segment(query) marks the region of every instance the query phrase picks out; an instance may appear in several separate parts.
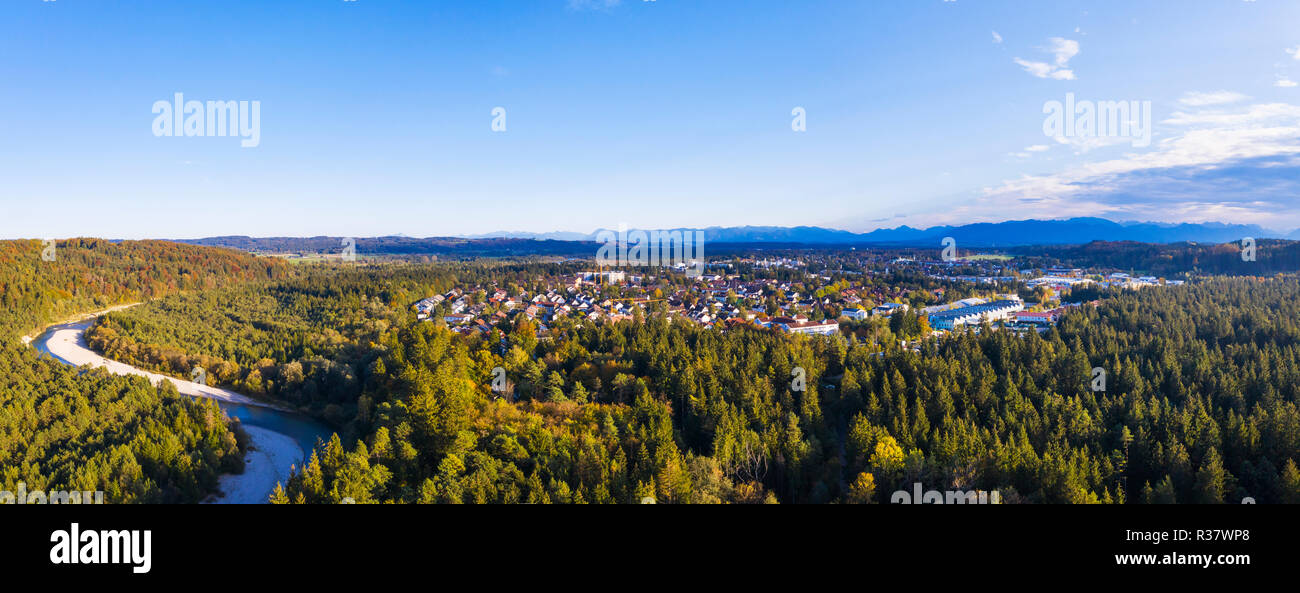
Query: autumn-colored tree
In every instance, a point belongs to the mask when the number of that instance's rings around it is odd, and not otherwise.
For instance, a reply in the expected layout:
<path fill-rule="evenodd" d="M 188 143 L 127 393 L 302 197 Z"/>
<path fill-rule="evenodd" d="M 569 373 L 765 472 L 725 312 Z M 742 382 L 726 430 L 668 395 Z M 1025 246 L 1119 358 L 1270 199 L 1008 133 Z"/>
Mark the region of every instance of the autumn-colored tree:
<path fill-rule="evenodd" d="M 857 504 L 867 504 L 873 502 L 876 488 L 873 474 L 866 472 L 861 472 L 850 486 L 849 492 L 847 498 L 850 503 Z"/>

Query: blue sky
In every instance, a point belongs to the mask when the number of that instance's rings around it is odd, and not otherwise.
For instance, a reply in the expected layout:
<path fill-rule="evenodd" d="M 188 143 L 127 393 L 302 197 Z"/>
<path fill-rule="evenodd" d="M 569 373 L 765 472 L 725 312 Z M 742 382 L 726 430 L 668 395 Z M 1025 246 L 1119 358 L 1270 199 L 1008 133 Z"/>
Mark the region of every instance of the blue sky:
<path fill-rule="evenodd" d="M 626 223 L 639 228 L 809 224 L 854 230 L 1012 219 L 1093 216 L 1122 220 L 1245 222 L 1288 231 L 1300 225 L 1300 2 L 1292 0 L 1084 1 L 891 0 L 793 3 L 761 0 L 278 1 L 6 0 L 0 14 L 0 237 L 188 238 L 217 235 L 455 235 L 505 230 L 584 231 Z M 153 105 L 178 93 L 199 101 L 244 100 L 260 103 L 260 145 L 244 149 L 236 137 L 155 137 Z M 1044 106 L 1071 93 L 1080 101 L 1150 101 L 1151 144 L 1124 138 L 1050 137 L 1044 132 Z M 492 131 L 495 107 L 506 108 L 506 131 Z M 806 132 L 791 129 L 796 106 L 806 111 Z"/>

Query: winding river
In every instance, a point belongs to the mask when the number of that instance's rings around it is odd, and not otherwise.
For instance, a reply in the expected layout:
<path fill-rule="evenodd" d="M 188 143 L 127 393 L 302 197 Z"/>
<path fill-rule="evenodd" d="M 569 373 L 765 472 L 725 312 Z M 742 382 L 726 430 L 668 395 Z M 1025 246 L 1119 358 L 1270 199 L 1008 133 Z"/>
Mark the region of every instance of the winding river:
<path fill-rule="evenodd" d="M 250 437 L 250 447 L 245 459 L 246 467 L 244 474 L 222 476 L 220 484 L 221 495 L 207 502 L 242 504 L 265 503 L 277 483 L 287 481 L 292 465 L 302 467 L 306 453 L 312 450 L 318 439 L 327 440 L 333 432 L 327 426 L 301 414 L 258 401 L 231 391 L 194 383 L 146 371 L 102 357 L 87 347 L 83 333 L 95 322 L 93 318 L 52 326 L 30 342 L 34 348 L 66 364 L 77 366 L 103 367 L 115 374 L 145 376 L 156 385 L 165 380 L 174 383 L 181 394 L 215 399 L 228 416 L 239 419 Z"/>

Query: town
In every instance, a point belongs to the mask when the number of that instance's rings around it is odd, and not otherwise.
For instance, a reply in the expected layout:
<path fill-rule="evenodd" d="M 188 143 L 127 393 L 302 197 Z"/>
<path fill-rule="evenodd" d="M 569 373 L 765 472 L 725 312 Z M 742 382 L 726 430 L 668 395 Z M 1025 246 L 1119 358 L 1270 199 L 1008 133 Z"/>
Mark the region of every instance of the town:
<path fill-rule="evenodd" d="M 795 252 L 782 256 L 718 258 L 707 263 L 705 274 L 690 278 L 680 266 L 635 270 L 585 269 L 583 260 L 565 260 L 575 271 L 536 278 L 535 291 L 491 285 L 458 287 L 423 299 L 411 305 L 419 320 L 442 323 L 460 334 L 489 333 L 498 323 L 517 320 L 521 316 L 537 324 L 539 336 L 546 336 L 552 326 L 563 321 L 611 323 L 660 313 L 672 322 L 684 322 L 725 330 L 744 325 L 803 335 L 829 335 L 887 324 L 900 338 L 915 339 L 968 328 L 978 332 L 982 326 L 1010 331 L 1046 331 L 1071 309 L 1094 303 L 1102 292 L 1184 284 L 1184 280 L 1170 280 L 1115 271 L 1054 267 L 1016 270 L 1012 257 L 978 256 L 950 261 L 920 257 L 899 257 L 889 252 Z"/>

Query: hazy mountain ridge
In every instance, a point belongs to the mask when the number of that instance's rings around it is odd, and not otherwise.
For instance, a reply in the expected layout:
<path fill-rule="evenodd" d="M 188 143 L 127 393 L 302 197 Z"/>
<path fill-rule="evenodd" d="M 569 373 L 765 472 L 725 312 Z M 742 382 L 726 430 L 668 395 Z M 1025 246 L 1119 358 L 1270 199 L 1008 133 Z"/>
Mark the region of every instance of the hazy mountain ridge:
<path fill-rule="evenodd" d="M 1029 220 L 933 227 L 921 229 L 905 226 L 862 233 L 808 226 L 787 227 L 767 226 L 711 227 L 700 229 L 682 227 L 668 231 L 703 232 L 706 243 L 738 246 L 751 245 L 784 248 L 807 246 L 921 247 L 939 249 L 947 236 L 955 239 L 959 248 L 1006 248 L 1027 246 L 1084 245 L 1095 241 L 1157 244 L 1238 242 L 1247 237 L 1258 239 L 1300 239 L 1300 229 L 1286 234 L 1257 226 L 1217 223 L 1182 223 L 1118 222 L 1096 218 L 1074 218 L 1062 220 Z M 399 235 L 355 239 L 358 253 L 408 254 L 485 255 L 533 254 L 566 256 L 586 254 L 599 235 L 599 230 L 586 235 L 570 232 L 538 233 L 516 233 L 502 232 L 471 236 L 419 238 Z M 180 243 L 227 247 L 249 251 L 281 252 L 339 253 L 342 249 L 343 237 L 273 237 L 223 236 L 174 241 Z"/>
<path fill-rule="evenodd" d="M 1221 223 L 1185 223 L 1119 222 L 1098 218 L 1073 218 L 1058 220 L 1027 220 L 938 226 L 921 229 L 905 226 L 860 233 L 814 226 L 779 227 L 774 226 L 709 227 L 700 229 L 681 227 L 670 230 L 703 232 L 706 242 L 739 243 L 867 244 L 910 245 L 938 244 L 946 237 L 952 237 L 961 245 L 993 247 L 1004 246 L 1082 244 L 1094 241 L 1135 241 L 1149 243 L 1203 242 L 1221 243 L 1241 240 L 1246 237 L 1300 239 L 1300 228 L 1289 233 L 1270 230 L 1259 226 Z M 603 228 L 587 235 L 567 232 L 543 233 L 516 233 L 502 232 L 469 236 L 465 238 L 513 238 L 579 241 L 594 241 Z"/>

